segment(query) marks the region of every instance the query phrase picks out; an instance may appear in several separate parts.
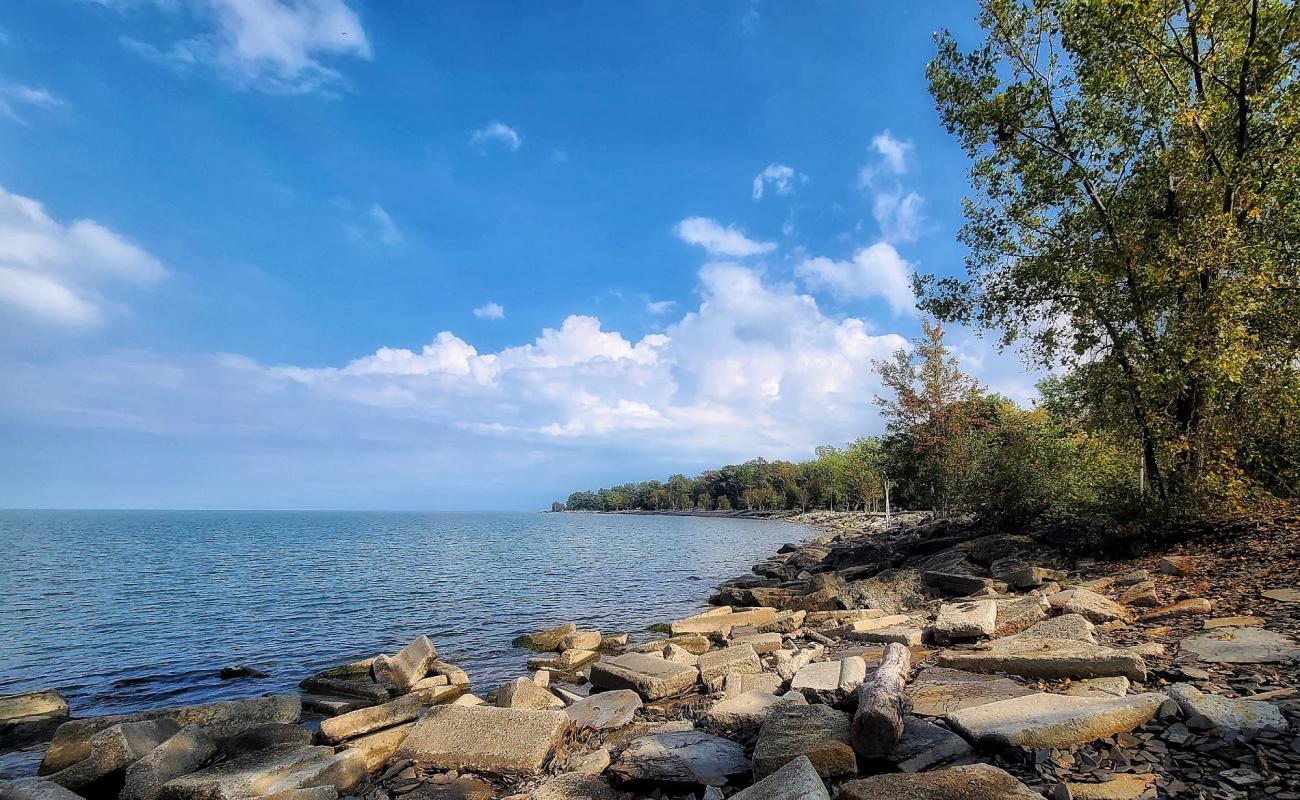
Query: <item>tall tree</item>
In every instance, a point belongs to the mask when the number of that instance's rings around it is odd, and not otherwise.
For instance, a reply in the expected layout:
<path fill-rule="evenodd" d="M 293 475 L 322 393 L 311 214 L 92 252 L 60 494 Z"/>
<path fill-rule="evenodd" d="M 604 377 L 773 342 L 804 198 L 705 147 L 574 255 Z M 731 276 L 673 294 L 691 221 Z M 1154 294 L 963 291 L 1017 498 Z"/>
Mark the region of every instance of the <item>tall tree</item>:
<path fill-rule="evenodd" d="M 1043 365 L 1065 364 L 1075 372 L 1081 400 L 1099 413 L 1124 411 L 1108 420 L 1139 446 L 1152 487 L 1164 499 L 1232 488 L 1261 460 L 1292 472 L 1295 448 L 1259 449 L 1295 432 L 1300 388 L 1300 85 L 1295 78 L 1300 45 L 1300 11 L 1287 0 L 980 0 L 985 43 L 964 53 L 950 34 L 941 33 L 928 78 L 942 119 L 973 161 L 970 176 L 975 195 L 965 201 L 969 280 L 918 278 L 922 307 L 944 319 L 1002 329 L 1004 344 L 1020 340 L 1026 353 Z"/>

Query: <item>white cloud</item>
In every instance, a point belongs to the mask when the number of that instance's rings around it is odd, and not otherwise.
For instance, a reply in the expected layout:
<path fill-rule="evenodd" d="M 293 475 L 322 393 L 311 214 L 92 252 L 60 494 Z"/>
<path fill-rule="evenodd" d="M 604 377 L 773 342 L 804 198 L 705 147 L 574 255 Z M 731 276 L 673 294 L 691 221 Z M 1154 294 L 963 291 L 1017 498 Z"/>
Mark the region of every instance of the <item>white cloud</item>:
<path fill-rule="evenodd" d="M 914 191 L 905 191 L 900 188 L 892 191 L 880 191 L 875 194 L 872 204 L 873 215 L 885 240 L 893 242 L 911 242 L 919 238 L 924 220 L 923 207 L 924 199 Z"/>
<path fill-rule="evenodd" d="M 676 305 L 676 301 L 670 300 L 663 300 L 661 301 L 647 301 L 645 306 L 647 311 L 651 314 L 656 315 L 661 315 L 670 312 Z"/>
<path fill-rule="evenodd" d="M 495 302 L 489 302 L 474 309 L 473 312 L 474 316 L 480 319 L 491 320 L 498 320 L 505 317 L 505 310 L 501 305 Z"/>
<path fill-rule="evenodd" d="M 38 201 L 0 189 L 0 303 L 35 319 L 71 327 L 84 327 L 100 322 L 111 305 L 101 291 L 110 283 L 147 284 L 164 277 L 167 271 L 158 260 L 125 238 L 92 220 L 77 220 L 65 225 L 53 220 Z"/>
<path fill-rule="evenodd" d="M 724 227 L 714 220 L 701 217 L 692 217 L 681 220 L 675 228 L 676 235 L 684 241 L 702 247 L 711 254 L 718 256 L 743 257 L 767 253 L 776 249 L 776 243 L 755 241 L 748 238 L 739 230 L 733 226 Z"/>
<path fill-rule="evenodd" d="M 470 140 L 472 144 L 484 144 L 494 142 L 502 144 L 512 151 L 517 151 L 522 145 L 523 138 L 514 128 L 497 121 L 493 121 L 484 127 L 473 132 Z"/>
<path fill-rule="evenodd" d="M 326 61 L 350 56 L 369 60 L 373 53 L 361 21 L 346 0 L 202 0 L 184 5 L 167 0 L 153 0 L 153 4 L 168 14 L 181 17 L 204 29 L 198 34 L 160 46 L 128 36 L 121 37 L 123 44 L 141 55 L 182 70 L 198 65 L 210 66 L 237 85 L 274 93 L 302 93 L 331 90 L 347 84 L 343 75 Z M 128 11 L 142 3 L 100 0 L 105 4 Z"/>
<path fill-rule="evenodd" d="M 871 144 L 873 150 L 882 157 L 886 166 L 896 175 L 906 174 L 913 145 L 910 141 L 902 141 L 894 138 L 889 130 L 885 130 L 874 137 Z"/>
<path fill-rule="evenodd" d="M 368 214 L 375 226 L 380 241 L 386 244 L 396 244 L 401 242 L 403 237 L 391 217 L 381 205 L 375 203 L 370 207 Z"/>
<path fill-rule="evenodd" d="M 65 105 L 63 100 L 55 96 L 42 87 L 35 87 L 13 82 L 0 81 L 0 114 L 4 115 L 17 122 L 22 122 L 26 121 L 19 111 L 19 107 L 24 107 L 48 109 Z"/>
<path fill-rule="evenodd" d="M 837 261 L 823 257 L 807 259 L 796 266 L 796 273 L 811 290 L 828 290 L 842 299 L 850 300 L 880 297 L 888 303 L 895 314 L 914 312 L 914 297 L 910 282 L 912 267 L 888 242 L 879 242 L 868 247 L 859 249 L 850 261 Z"/>
<path fill-rule="evenodd" d="M 786 165 L 773 163 L 769 165 L 753 179 L 752 193 L 753 199 L 758 200 L 764 196 L 766 186 L 770 184 L 775 192 L 779 195 L 786 195 L 792 193 L 796 179 L 801 182 L 806 181 L 806 176 L 796 173 L 794 169 Z"/>

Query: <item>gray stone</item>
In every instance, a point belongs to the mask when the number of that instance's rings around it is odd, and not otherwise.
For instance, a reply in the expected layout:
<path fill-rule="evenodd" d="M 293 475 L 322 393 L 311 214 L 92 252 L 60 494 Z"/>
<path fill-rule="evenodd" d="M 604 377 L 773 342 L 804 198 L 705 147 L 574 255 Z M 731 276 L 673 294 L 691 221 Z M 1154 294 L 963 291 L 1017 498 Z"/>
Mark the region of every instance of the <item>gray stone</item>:
<path fill-rule="evenodd" d="M 100 731 L 91 736 L 88 756 L 75 764 L 49 776 L 50 780 L 69 789 L 78 790 L 131 765 L 178 732 L 180 728 L 173 720 L 163 718 L 120 723 Z"/>
<path fill-rule="evenodd" d="M 992 636 L 996 628 L 998 606 L 993 600 L 941 605 L 938 615 L 930 630 L 936 643 L 945 644 L 956 641 L 971 640 Z"/>
<path fill-rule="evenodd" d="M 579 629 L 562 637 L 557 644 L 555 649 L 562 651 L 571 649 L 595 651 L 600 649 L 603 637 L 599 631 L 593 630 L 583 630 Z"/>
<path fill-rule="evenodd" d="M 800 756 L 748 788 L 732 796 L 731 800 L 831 800 L 821 779 L 811 762 L 806 756 Z"/>
<path fill-rule="evenodd" d="M 922 606 L 926 600 L 918 569 L 900 569 L 884 571 L 872 577 L 850 583 L 840 597 L 848 609 L 879 609 L 888 614 L 895 614 L 913 610 Z"/>
<path fill-rule="evenodd" d="M 697 666 L 701 656 L 694 655 L 682 648 L 672 644 L 669 644 L 664 647 L 661 655 L 666 660 L 676 663 L 691 666 Z"/>
<path fill-rule="evenodd" d="M 1293 637 L 1256 627 L 1221 627 L 1183 640 L 1180 645 L 1180 652 L 1191 655 L 1204 662 L 1217 663 L 1282 663 L 1300 659 L 1300 646 Z"/>
<path fill-rule="evenodd" d="M 630 689 L 637 692 L 644 700 L 657 700 L 683 693 L 694 687 L 699 679 L 699 671 L 693 666 L 678 664 L 648 655 L 637 653 L 628 653 L 596 663 L 591 668 L 590 681 L 594 686 L 605 689 Z"/>
<path fill-rule="evenodd" d="M 1122 697 L 1082 697 L 1040 693 L 1034 695 L 953 711 L 946 716 L 947 721 L 971 741 L 980 746 L 1040 748 L 1070 748 L 1119 733 L 1130 731 L 1153 717 L 1166 696 L 1156 692 Z"/>
<path fill-rule="evenodd" d="M 1067 639 L 1092 644 L 1096 643 L 1094 632 L 1095 626 L 1086 618 L 1077 614 L 1067 614 L 1038 622 L 1012 637 L 1020 641 L 1031 639 Z"/>
<path fill-rule="evenodd" d="M 172 779 L 163 786 L 161 796 L 165 800 L 241 800 L 266 794 L 272 786 L 301 768 L 332 756 L 332 748 L 290 745 L 253 753 Z"/>
<path fill-rule="evenodd" d="M 563 638 L 577 631 L 577 626 L 571 622 L 560 626 L 526 635 L 516 642 L 516 644 L 522 643 L 540 651 L 548 651 L 555 650 Z"/>
<path fill-rule="evenodd" d="M 726 697 L 730 698 L 753 691 L 762 691 L 768 694 L 774 694 L 778 692 L 783 682 L 780 676 L 771 672 L 764 672 L 753 675 L 739 674 L 734 673 L 727 676 L 724 681 L 724 692 Z"/>
<path fill-rule="evenodd" d="M 41 773 L 46 774 L 57 771 L 84 759 L 90 754 L 90 739 L 96 733 L 118 723 L 167 718 L 175 722 L 178 728 L 196 724 L 215 740 L 221 740 L 269 722 L 296 722 L 301 715 L 301 700 L 297 694 L 281 694 L 240 700 L 226 701 L 119 715 L 113 715 L 71 720 L 58 728 L 42 762 Z"/>
<path fill-rule="evenodd" d="M 771 621 L 756 624 L 754 632 L 758 634 L 766 634 L 770 633 L 785 634 L 793 633 L 803 626 L 808 615 L 805 610 L 788 610 L 779 612 Z"/>
<path fill-rule="evenodd" d="M 354 698 L 364 701 L 370 705 L 386 702 L 390 697 L 388 689 L 372 680 L 366 679 L 331 679 L 314 677 L 306 679 L 299 684 L 300 688 L 309 693 L 318 695 Z"/>
<path fill-rule="evenodd" d="M 700 679 L 707 683 L 733 673 L 748 674 L 756 674 L 762 671 L 762 665 L 753 647 L 748 644 L 740 644 L 729 647 L 711 651 L 699 656 L 697 664 Z"/>
<path fill-rule="evenodd" d="M 609 768 L 608 773 L 620 782 L 650 781 L 667 783 L 712 786 L 723 786 L 729 777 L 745 773 L 752 767 L 742 746 L 730 740 L 698 731 L 675 732 L 638 738 L 625 748 L 617 761 Z"/>
<path fill-rule="evenodd" d="M 633 690 L 616 690 L 592 695 L 569 706 L 564 712 L 570 717 L 580 730 L 586 728 L 601 730 L 621 727 L 630 722 L 643 704 L 639 695 Z"/>
<path fill-rule="evenodd" d="M 857 770 L 856 756 L 850 742 L 851 719 L 848 714 L 821 704 L 804 705 L 780 704 L 771 709 L 762 725 L 754 749 L 754 779 L 760 780 L 802 756 L 808 758 L 817 772 L 823 779 L 854 774 Z"/>
<path fill-rule="evenodd" d="M 337 800 L 339 793 L 335 787 L 327 785 L 288 789 L 258 796 L 255 800 Z"/>
<path fill-rule="evenodd" d="M 25 778 L 9 781 L 0 781 L 0 800 L 84 800 L 81 796 L 51 781 L 33 778 Z"/>
<path fill-rule="evenodd" d="M 990 578 L 936 571 L 926 571 L 921 574 L 922 582 L 948 595 L 964 596 L 973 594 L 986 588 L 993 588 L 995 582 Z"/>
<path fill-rule="evenodd" d="M 333 744 L 407 722 L 415 719 L 420 713 L 422 706 L 419 696 L 413 694 L 404 696 L 385 704 L 355 711 L 324 720 L 320 724 L 320 736 L 325 743 Z"/>
<path fill-rule="evenodd" d="M 266 723 L 224 740 L 221 744 L 221 754 L 230 759 L 247 753 L 285 745 L 294 745 L 301 746 L 311 744 L 313 740 L 313 733 L 301 725 L 290 723 Z"/>
<path fill-rule="evenodd" d="M 790 689 L 801 693 L 809 700 L 833 705 L 845 701 L 855 693 L 866 677 L 867 671 L 865 660 L 859 656 L 851 656 L 840 661 L 818 662 L 806 665 L 793 676 Z"/>
<path fill-rule="evenodd" d="M 1062 614 L 1079 614 L 1095 624 L 1113 621 L 1124 621 L 1128 619 L 1128 611 L 1121 605 L 1098 593 L 1085 588 L 1078 588 L 1057 593 L 1047 598 L 1053 609 Z"/>
<path fill-rule="evenodd" d="M 1181 601 L 1167 606 L 1154 609 L 1139 616 L 1136 621 L 1140 623 L 1147 623 L 1162 622 L 1185 616 L 1196 615 L 1207 615 L 1212 613 L 1213 607 L 1209 600 L 1202 598 L 1195 598 Z"/>
<path fill-rule="evenodd" d="M 837 796 L 841 800 L 1042 800 L 1042 795 L 1034 792 L 1009 773 L 987 764 L 972 764 L 916 774 L 886 774 L 848 782 L 841 787 Z"/>
<path fill-rule="evenodd" d="M 853 634 L 852 638 L 858 641 L 884 644 L 889 643 L 896 643 L 911 647 L 921 646 L 923 633 L 920 628 L 908 625 L 896 625 Z"/>
<path fill-rule="evenodd" d="M 887 757 L 901 772 L 917 772 L 931 769 L 954 760 L 970 756 L 973 752 L 968 742 L 956 733 L 914 716 L 905 717 L 903 734 L 894 749 Z"/>
<path fill-rule="evenodd" d="M 1074 696 L 1109 696 L 1122 697 L 1126 695 L 1130 686 L 1129 678 L 1121 677 L 1110 677 L 1085 679 L 1073 682 L 1066 690 L 1066 694 Z"/>
<path fill-rule="evenodd" d="M 1190 574 L 1195 571 L 1193 562 L 1188 558 L 1184 556 L 1169 556 L 1161 559 L 1158 566 L 1158 570 L 1163 574 L 1174 576 L 1184 576 Z"/>
<path fill-rule="evenodd" d="M 18 747 L 29 742 L 46 738 L 61 724 L 68 719 L 69 712 L 67 701 L 55 690 L 43 690 L 0 697 L 0 751 Z"/>
<path fill-rule="evenodd" d="M 303 709 L 315 713 L 327 716 L 334 716 L 374 705 L 373 701 L 356 698 L 340 697 L 306 693 L 300 696 Z"/>
<path fill-rule="evenodd" d="M 160 796 L 163 785 L 174 778 L 197 770 L 218 751 L 216 745 L 197 725 L 183 728 L 127 768 L 120 800 L 154 800 Z"/>
<path fill-rule="evenodd" d="M 565 772 L 577 773 L 588 775 L 598 775 L 603 773 L 611 763 L 610 751 L 604 747 L 593 752 L 577 755 L 570 758 L 565 766 Z"/>
<path fill-rule="evenodd" d="M 351 749 L 359 751 L 364 757 L 367 771 L 376 772 L 391 760 L 397 749 L 416 724 L 411 722 L 345 741 L 339 745 L 339 749 Z"/>
<path fill-rule="evenodd" d="M 1034 694 L 1034 690 L 1001 676 L 989 675 L 939 667 L 922 670 L 907 690 L 913 713 L 926 716 L 941 716 L 956 710 Z"/>
<path fill-rule="evenodd" d="M 771 621 L 776 618 L 777 610 L 769 607 L 756 607 L 723 613 L 715 613 L 700 615 L 671 623 L 670 632 L 673 637 L 688 634 L 710 634 L 722 632 L 723 630 L 746 625 L 755 625 Z"/>
<path fill-rule="evenodd" d="M 758 633 L 739 636 L 735 636 L 733 631 L 732 646 L 748 645 L 760 656 L 783 648 L 783 639 L 781 633 Z"/>
<path fill-rule="evenodd" d="M 568 715 L 559 711 L 538 711 L 480 706 L 443 705 L 432 708 L 417 723 L 395 753 L 394 758 L 408 758 L 425 767 L 447 770 L 451 769 L 511 775 L 535 775 L 541 772 L 571 724 Z"/>
<path fill-rule="evenodd" d="M 279 793 L 311 788 L 329 786 L 344 794 L 366 780 L 368 773 L 365 755 L 356 749 L 343 749 L 322 759 L 311 761 L 277 780 L 266 789 L 265 794 L 274 796 Z"/>
<path fill-rule="evenodd" d="M 508 708 L 532 710 L 564 710 L 564 702 L 531 679 L 520 677 L 499 687 L 496 697 L 496 706 L 500 708 Z"/>
<path fill-rule="evenodd" d="M 612 789 L 604 778 L 591 775 L 569 773 L 554 776 L 541 784 L 528 795 L 528 800 L 631 800 L 630 794 Z M 492 794 L 485 796 L 485 800 L 490 800 Z"/>
<path fill-rule="evenodd" d="M 1275 706 L 1267 702 L 1236 699 L 1205 693 L 1191 684 L 1179 683 L 1168 688 L 1169 697 L 1177 702 L 1185 717 L 1189 719 L 1197 715 L 1206 717 L 1214 728 L 1228 730 L 1238 734 L 1253 730 L 1287 731 L 1289 726 L 1281 711 Z"/>
<path fill-rule="evenodd" d="M 1031 596 L 995 600 L 996 610 L 994 637 L 1003 637 L 1020 633 L 1035 624 L 1046 619 L 1048 606 L 1042 596 L 1030 595 Z"/>
<path fill-rule="evenodd" d="M 1035 639 L 1019 640 L 1015 637 L 993 641 L 987 649 L 966 651 L 947 650 L 939 655 L 936 662 L 939 666 L 976 671 L 1001 672 L 1029 678 L 1081 678 L 1123 676 L 1140 682 L 1146 679 L 1145 663 L 1137 653 L 1064 639 Z"/>
<path fill-rule="evenodd" d="M 418 637 L 394 656 L 382 654 L 375 658 L 372 667 L 373 674 L 376 682 L 396 695 L 408 692 L 413 684 L 426 676 L 431 664 L 437 660 L 437 651 L 426 635 Z"/>
<path fill-rule="evenodd" d="M 806 700 L 803 695 L 793 692 L 778 696 L 760 689 L 723 700 L 715 704 L 704 716 L 707 720 L 721 726 L 740 729 L 758 729 L 771 709 L 781 703 L 792 703 L 806 705 Z"/>

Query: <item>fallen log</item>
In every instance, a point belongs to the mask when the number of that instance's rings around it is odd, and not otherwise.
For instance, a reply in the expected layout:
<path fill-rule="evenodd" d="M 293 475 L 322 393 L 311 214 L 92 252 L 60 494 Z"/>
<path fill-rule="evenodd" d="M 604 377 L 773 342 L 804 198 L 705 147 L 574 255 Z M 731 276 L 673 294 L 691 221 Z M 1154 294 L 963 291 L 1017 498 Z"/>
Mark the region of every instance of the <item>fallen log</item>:
<path fill-rule="evenodd" d="M 905 690 L 906 678 L 911 668 L 911 654 L 907 647 L 898 643 L 891 643 L 886 648 L 879 664 L 873 673 L 867 677 L 858 690 L 858 706 L 852 720 L 851 741 L 854 750 L 863 758 L 880 758 L 892 752 L 902 734 L 908 702 Z"/>

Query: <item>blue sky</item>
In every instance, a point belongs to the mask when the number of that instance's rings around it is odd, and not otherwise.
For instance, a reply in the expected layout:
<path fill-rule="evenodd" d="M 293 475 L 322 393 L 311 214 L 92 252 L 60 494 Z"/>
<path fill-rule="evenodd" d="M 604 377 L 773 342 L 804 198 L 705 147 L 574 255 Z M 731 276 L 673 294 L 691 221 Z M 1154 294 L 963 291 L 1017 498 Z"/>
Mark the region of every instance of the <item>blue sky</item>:
<path fill-rule="evenodd" d="M 804 458 L 814 445 L 880 431 L 869 362 L 897 348 L 920 327 L 906 287 L 911 270 L 957 273 L 965 158 L 939 125 L 923 77 L 935 30 L 946 27 L 973 44 L 972 3 L 386 3 L 363 0 L 51 0 L 0 9 L 0 378 L 0 505 L 26 507 L 535 508 L 576 488 L 688 471 L 754 456 Z M 955 331 L 951 342 L 970 370 L 1004 393 L 1027 398 L 1033 379 L 967 331 Z"/>

